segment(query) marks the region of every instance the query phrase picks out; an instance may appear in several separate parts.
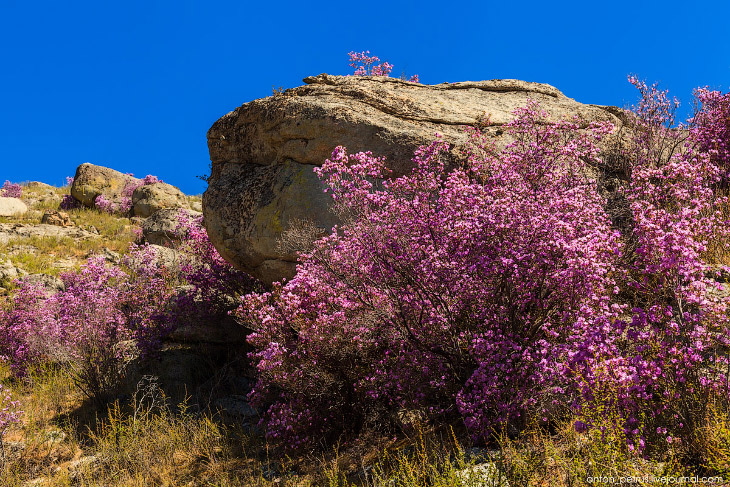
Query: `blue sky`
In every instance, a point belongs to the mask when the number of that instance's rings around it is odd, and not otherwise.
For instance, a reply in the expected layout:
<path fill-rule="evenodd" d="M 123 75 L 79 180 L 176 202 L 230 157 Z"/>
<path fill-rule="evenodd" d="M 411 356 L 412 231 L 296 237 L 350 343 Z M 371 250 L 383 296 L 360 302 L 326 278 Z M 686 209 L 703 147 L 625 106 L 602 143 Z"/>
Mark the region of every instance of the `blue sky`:
<path fill-rule="evenodd" d="M 707 85 L 727 92 L 730 88 L 730 2 L 709 0 L 692 9 L 688 2 L 618 1 L 433 2 L 429 1 L 308 2 L 139 1 L 69 1 L 0 0 L 0 180 L 22 181 L 37 180 L 59 185 L 85 161 L 140 175 L 154 174 L 190 193 L 204 192 L 205 184 L 194 176 L 206 173 L 209 161 L 205 134 L 215 120 L 245 102 L 272 94 L 272 86 L 288 88 L 301 85 L 304 77 L 321 73 L 348 74 L 347 52 L 368 50 L 395 65 L 393 75 L 418 73 L 423 83 L 508 78 L 549 83 L 580 102 L 624 106 L 635 101 L 635 92 L 625 79 L 632 72 L 649 81 L 657 81 L 688 105 L 693 87 Z"/>

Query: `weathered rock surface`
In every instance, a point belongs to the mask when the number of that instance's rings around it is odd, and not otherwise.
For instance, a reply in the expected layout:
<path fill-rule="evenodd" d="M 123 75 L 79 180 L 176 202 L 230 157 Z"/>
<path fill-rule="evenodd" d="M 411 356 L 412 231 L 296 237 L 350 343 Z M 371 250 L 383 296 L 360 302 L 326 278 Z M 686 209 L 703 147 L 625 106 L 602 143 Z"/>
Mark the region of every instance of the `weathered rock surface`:
<path fill-rule="evenodd" d="M 179 224 L 179 216 L 181 213 L 191 218 L 200 216 L 199 212 L 185 209 L 170 208 L 166 209 L 162 209 L 156 212 L 142 223 L 143 239 L 150 244 L 163 245 L 169 244 L 177 240 L 175 230 Z"/>
<path fill-rule="evenodd" d="M 217 121 L 207 133 L 212 171 L 204 198 L 205 225 L 211 239 L 224 258 L 267 283 L 293 276 L 297 252 L 282 249 L 278 239 L 295 223 L 306 221 L 327 232 L 338 221 L 329 209 L 330 198 L 323 193 L 323 186 L 313 172 L 313 167 L 321 165 L 337 145 L 345 145 L 350 153 L 370 150 L 377 156 L 384 156 L 396 176 L 409 172 L 415 148 L 431 141 L 438 132 L 453 146 L 452 156 L 457 159 L 458 149 L 467 141 L 461 126 L 480 123 L 499 146 L 508 142 L 501 126 L 513 119 L 513 111 L 533 99 L 554 118 L 578 116 L 587 121 L 610 121 L 620 126 L 619 109 L 578 103 L 552 86 L 515 80 L 497 80 L 446 84 L 428 86 L 385 77 L 343 77 L 324 75 L 304 79 L 307 86 L 286 90 L 283 94 L 246 103 Z"/>
<path fill-rule="evenodd" d="M 0 224 L 0 244 L 4 244 L 11 240 L 26 237 L 54 237 L 58 238 L 65 237 L 76 239 L 98 238 L 98 236 L 88 231 L 75 227 L 63 227 L 46 224 L 39 224 L 35 225 L 27 224 Z"/>
<path fill-rule="evenodd" d="M 21 215 L 26 213 L 28 209 L 27 205 L 21 200 L 17 198 L 5 197 L 0 197 L 0 216 L 4 217 L 15 216 Z"/>
<path fill-rule="evenodd" d="M 6 260 L 5 262 L 0 261 L 0 281 L 11 281 L 21 277 L 27 275 L 27 272 L 20 268 L 14 266 L 10 260 Z"/>
<path fill-rule="evenodd" d="M 178 188 L 166 183 L 161 182 L 142 186 L 134 190 L 132 197 L 132 202 L 134 210 L 134 215 L 142 217 L 149 217 L 160 209 L 171 208 L 190 208 L 187 200 L 184 194 Z"/>
<path fill-rule="evenodd" d="M 65 227 L 70 227 L 74 225 L 68 213 L 60 211 L 52 210 L 48 210 L 42 215 L 41 223 Z"/>
<path fill-rule="evenodd" d="M 77 200 L 87 207 L 93 207 L 95 198 L 102 193 L 110 200 L 116 202 L 121 201 L 122 197 L 122 192 L 125 186 L 132 183 L 139 184 L 140 180 L 131 176 L 122 173 L 113 169 L 88 163 L 85 163 L 78 166 L 71 189 L 71 195 Z"/>

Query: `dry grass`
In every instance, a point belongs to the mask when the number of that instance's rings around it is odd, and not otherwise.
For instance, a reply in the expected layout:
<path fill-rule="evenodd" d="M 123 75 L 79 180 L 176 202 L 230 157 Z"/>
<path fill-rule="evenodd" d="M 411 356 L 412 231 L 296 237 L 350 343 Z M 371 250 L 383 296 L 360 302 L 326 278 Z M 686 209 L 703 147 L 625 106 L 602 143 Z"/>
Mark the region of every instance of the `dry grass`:
<path fill-rule="evenodd" d="M 22 380 L 11 380 L 5 368 L 0 373 L 0 380 L 13 389 L 25 412 L 22 425 L 8 434 L 8 462 L 0 468 L 0 487 L 21 487 L 34 480 L 47 486 L 266 486 L 310 486 L 347 487 L 364 486 L 437 487 L 478 486 L 589 486 L 588 477 L 688 476 L 670 450 L 664 458 L 648 461 L 622 447 L 623 433 L 607 410 L 595 409 L 595 420 L 603 420 L 605 428 L 578 434 L 569 420 L 547 429 L 543 426 L 530 427 L 517 438 L 502 436 L 488 448 L 466 448 L 451 430 L 419 430 L 409 439 L 382 443 L 361 441 L 324 456 L 315 454 L 292 459 L 271 453 L 263 438 L 242 428 L 222 423 L 215 413 L 198 412 L 186 406 L 172 408 L 159 388 L 149 380 L 125 401 L 114 402 L 103 412 L 86 403 L 76 390 L 70 377 L 62 369 L 46 366 Z M 713 407 L 702 433 L 707 453 L 706 472 L 727 476 L 730 471 L 730 417 L 726 408 Z"/>

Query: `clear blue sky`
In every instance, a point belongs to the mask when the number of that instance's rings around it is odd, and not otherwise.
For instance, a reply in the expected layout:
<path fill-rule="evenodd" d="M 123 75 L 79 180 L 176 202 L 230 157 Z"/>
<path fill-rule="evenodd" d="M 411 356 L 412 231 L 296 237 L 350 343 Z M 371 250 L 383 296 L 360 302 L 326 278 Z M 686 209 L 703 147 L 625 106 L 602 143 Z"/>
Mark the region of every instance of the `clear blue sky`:
<path fill-rule="evenodd" d="M 728 92 L 730 83 L 730 1 L 710 0 L 691 8 L 688 1 L 519 1 L 433 2 L 428 0 L 351 2 L 283 1 L 68 1 L 0 0 L 0 181 L 39 180 L 59 185 L 84 161 L 104 165 L 140 176 L 152 173 L 190 193 L 204 192 L 205 184 L 194 176 L 206 173 L 209 161 L 205 133 L 215 120 L 245 102 L 272 94 L 272 86 L 288 88 L 300 85 L 303 77 L 320 73 L 349 74 L 346 52 L 368 50 L 395 65 L 393 75 L 418 73 L 423 83 L 508 78 L 549 83 L 580 102 L 623 106 L 636 100 L 634 90 L 625 80 L 629 72 L 657 82 L 687 103 L 695 86 L 706 85 Z"/>

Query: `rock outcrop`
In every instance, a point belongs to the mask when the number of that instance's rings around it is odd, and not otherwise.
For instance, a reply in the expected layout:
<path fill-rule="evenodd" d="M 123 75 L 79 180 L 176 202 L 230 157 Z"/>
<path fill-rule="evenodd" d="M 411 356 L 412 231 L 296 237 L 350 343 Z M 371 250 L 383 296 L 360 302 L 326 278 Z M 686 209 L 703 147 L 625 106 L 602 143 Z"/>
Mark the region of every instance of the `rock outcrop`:
<path fill-rule="evenodd" d="M 77 240 L 83 240 L 93 238 L 98 238 L 98 236 L 86 230 L 76 227 L 65 227 L 47 224 L 0 224 L 0 245 L 3 245 L 14 239 L 33 237 L 43 237 L 59 238 L 68 237 Z"/>
<path fill-rule="evenodd" d="M 135 189 L 132 195 L 132 202 L 135 215 L 145 218 L 150 216 L 160 209 L 171 208 L 190 208 L 189 204 L 184 194 L 177 188 L 167 183 L 159 182 L 154 184 L 144 185 Z"/>
<path fill-rule="evenodd" d="M 218 120 L 207 133 L 212 169 L 203 201 L 206 227 L 210 238 L 223 256 L 239 268 L 268 283 L 293 276 L 297 253 L 284 250 L 278 242 L 285 231 L 304 221 L 326 232 L 338 221 L 329 208 L 331 198 L 323 193 L 323 187 L 312 168 L 322 164 L 336 146 L 345 145 L 351 153 L 370 150 L 377 156 L 384 156 L 396 176 L 409 172 L 415 148 L 431 141 L 438 132 L 457 150 L 467 140 L 461 126 L 480 124 L 499 146 L 508 142 L 501 126 L 513 119 L 513 111 L 533 98 L 554 118 L 578 116 L 587 121 L 609 121 L 619 125 L 619 109 L 578 103 L 550 85 L 512 80 L 465 82 L 428 86 L 385 77 L 344 77 L 324 75 L 304 79 L 306 86 L 290 89 L 281 94 L 247 103 Z"/>
<path fill-rule="evenodd" d="M 85 163 L 78 166 L 71 189 L 71 196 L 85 206 L 90 207 L 94 207 L 94 201 L 99 194 L 103 194 L 110 200 L 116 202 L 121 201 L 124 188 L 128 185 L 137 184 L 141 184 L 140 180 L 131 176 L 109 168 L 88 163 Z"/>
<path fill-rule="evenodd" d="M 156 245 L 168 245 L 179 239 L 176 233 L 176 229 L 180 223 L 181 214 L 190 219 L 200 216 L 200 213 L 192 210 L 173 208 L 166 208 L 156 212 L 142 223 L 142 229 L 144 241 Z"/>
<path fill-rule="evenodd" d="M 28 211 L 27 205 L 21 200 L 17 198 L 7 197 L 0 197 L 0 216 L 4 217 L 17 216 L 24 214 Z"/>

